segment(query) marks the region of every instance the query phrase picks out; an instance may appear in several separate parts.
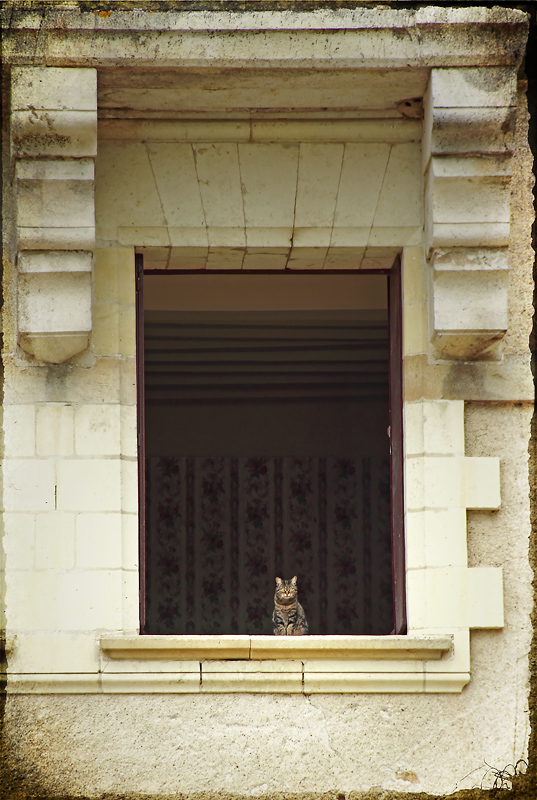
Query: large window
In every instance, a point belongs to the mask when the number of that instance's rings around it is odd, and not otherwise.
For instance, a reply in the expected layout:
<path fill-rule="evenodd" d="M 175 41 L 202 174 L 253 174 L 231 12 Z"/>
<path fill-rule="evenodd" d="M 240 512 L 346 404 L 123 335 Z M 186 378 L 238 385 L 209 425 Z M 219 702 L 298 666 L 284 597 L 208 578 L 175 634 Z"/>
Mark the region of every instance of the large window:
<path fill-rule="evenodd" d="M 394 533 L 391 519 L 398 514 L 390 441 L 394 439 L 389 400 L 399 379 L 389 375 L 399 348 L 390 332 L 389 275 L 351 272 L 344 274 L 212 274 L 140 273 L 139 320 L 141 434 L 144 442 L 141 500 L 145 508 L 142 553 L 142 632 L 156 634 L 270 634 L 275 576 L 298 576 L 300 600 L 306 610 L 311 634 L 388 634 L 394 630 Z"/>

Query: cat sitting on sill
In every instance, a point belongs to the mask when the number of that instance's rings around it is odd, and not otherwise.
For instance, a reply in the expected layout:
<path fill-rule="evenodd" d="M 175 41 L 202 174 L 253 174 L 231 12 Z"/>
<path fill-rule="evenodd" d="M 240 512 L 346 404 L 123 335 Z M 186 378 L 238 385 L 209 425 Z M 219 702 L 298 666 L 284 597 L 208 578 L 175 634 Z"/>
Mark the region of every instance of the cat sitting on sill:
<path fill-rule="evenodd" d="M 274 598 L 274 610 L 272 620 L 274 624 L 274 635 L 304 635 L 308 634 L 308 625 L 305 613 L 302 605 L 298 602 L 297 589 L 297 577 L 295 576 L 290 580 L 286 580 L 276 577 L 276 588 Z"/>

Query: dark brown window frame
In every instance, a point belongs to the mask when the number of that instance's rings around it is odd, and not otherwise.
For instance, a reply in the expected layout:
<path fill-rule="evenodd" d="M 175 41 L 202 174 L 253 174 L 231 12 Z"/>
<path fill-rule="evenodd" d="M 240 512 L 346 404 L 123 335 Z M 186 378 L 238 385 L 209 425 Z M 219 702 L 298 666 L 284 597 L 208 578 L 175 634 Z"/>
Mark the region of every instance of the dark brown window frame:
<path fill-rule="evenodd" d="M 402 314 L 401 261 L 399 256 L 388 274 L 389 353 L 390 456 L 392 548 L 392 570 L 394 613 L 394 634 L 407 634 L 406 597 L 406 575 L 404 533 L 404 487 L 403 478 L 404 462 L 403 439 L 403 370 L 402 339 L 403 335 Z"/>
<path fill-rule="evenodd" d="M 404 540 L 403 434 L 402 391 L 402 317 L 401 260 L 398 256 L 390 270 L 355 270 L 360 274 L 383 274 L 388 276 L 389 356 L 390 454 L 391 494 L 392 568 L 394 611 L 394 634 L 407 634 L 406 609 L 406 582 Z M 136 253 L 135 258 L 136 288 L 136 368 L 137 414 L 138 487 L 139 527 L 139 596 L 140 634 L 146 634 L 146 562 L 145 431 L 144 353 L 143 254 Z M 165 270 L 151 270 L 151 274 L 169 275 L 174 274 L 200 274 L 200 270 L 191 271 Z M 251 274 L 297 274 L 294 270 L 246 270 Z M 204 270 L 203 274 L 237 274 L 237 271 L 213 271 Z M 349 274 L 349 270 L 330 270 L 323 274 Z M 320 270 L 308 270 L 300 273 L 320 274 Z"/>
<path fill-rule="evenodd" d="M 145 457 L 145 396 L 144 375 L 145 371 L 144 338 L 143 267 L 143 254 L 135 254 L 135 276 L 136 298 L 135 305 L 136 327 L 136 385 L 137 407 L 137 447 L 138 469 L 138 505 L 139 527 L 139 609 L 140 633 L 144 634 L 146 630 L 146 512 Z"/>

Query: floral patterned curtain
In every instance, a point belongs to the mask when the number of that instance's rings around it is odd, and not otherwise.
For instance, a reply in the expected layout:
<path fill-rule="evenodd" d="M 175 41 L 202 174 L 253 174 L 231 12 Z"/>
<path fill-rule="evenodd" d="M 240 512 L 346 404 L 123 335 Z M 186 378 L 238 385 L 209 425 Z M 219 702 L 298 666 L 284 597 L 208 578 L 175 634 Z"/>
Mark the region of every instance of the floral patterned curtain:
<path fill-rule="evenodd" d="M 390 523 L 390 480 L 388 457 L 335 458 L 295 457 L 196 457 L 149 457 L 146 464 L 147 501 L 146 528 L 147 632 L 157 634 L 272 634 L 271 620 L 275 577 L 298 576 L 299 598 L 305 608 L 312 634 L 389 634 L 393 626 Z"/>

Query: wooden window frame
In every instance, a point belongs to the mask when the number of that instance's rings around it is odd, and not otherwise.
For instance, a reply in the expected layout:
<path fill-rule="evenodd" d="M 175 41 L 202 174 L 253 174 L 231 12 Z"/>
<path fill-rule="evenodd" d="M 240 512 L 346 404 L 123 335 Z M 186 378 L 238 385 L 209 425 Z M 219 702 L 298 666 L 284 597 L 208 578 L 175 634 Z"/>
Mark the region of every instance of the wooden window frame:
<path fill-rule="evenodd" d="M 403 425 L 402 366 L 402 315 L 401 260 L 399 255 L 390 270 L 362 271 L 356 270 L 354 274 L 383 274 L 388 276 L 389 383 L 389 420 L 391 509 L 392 577 L 394 612 L 394 627 L 391 634 L 402 635 L 407 634 L 406 603 L 406 579 L 404 546 Z M 135 257 L 136 289 L 136 370 L 139 531 L 139 600 L 140 634 L 146 634 L 146 529 L 145 462 L 145 397 L 144 374 L 145 365 L 144 352 L 143 254 L 137 253 Z M 151 270 L 151 274 L 199 274 L 201 271 Z M 282 274 L 282 271 L 249 271 L 243 271 L 255 274 Z M 204 271 L 204 273 L 221 275 L 225 272 L 236 275 L 238 271 Z M 349 274 L 348 270 L 344 271 L 334 270 L 326 274 Z M 320 270 L 307 270 L 307 274 L 319 274 Z M 297 274 L 289 270 L 285 274 Z"/>
<path fill-rule="evenodd" d="M 146 492 L 145 469 L 145 387 L 144 383 L 145 367 L 144 326 L 143 281 L 143 254 L 136 253 L 135 258 L 135 276 L 136 296 L 135 305 L 136 327 L 136 384 L 137 406 L 137 447 L 138 469 L 138 506 L 139 528 L 139 611 L 140 633 L 146 634 Z"/>
<path fill-rule="evenodd" d="M 394 612 L 394 634 L 407 634 L 406 596 L 406 577 L 404 527 L 404 451 L 403 428 L 403 405 L 402 306 L 401 261 L 399 256 L 388 274 L 389 356 L 389 403 L 390 425 L 390 473 L 392 552 L 392 577 Z"/>

